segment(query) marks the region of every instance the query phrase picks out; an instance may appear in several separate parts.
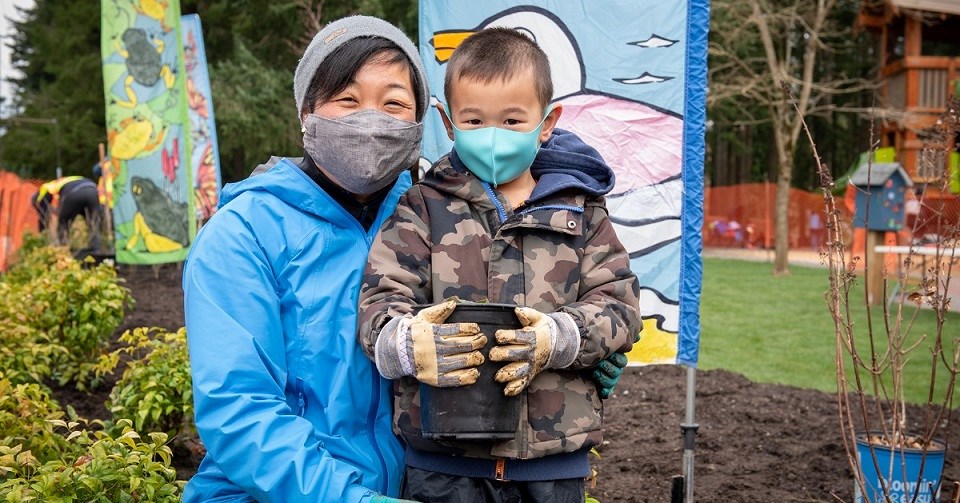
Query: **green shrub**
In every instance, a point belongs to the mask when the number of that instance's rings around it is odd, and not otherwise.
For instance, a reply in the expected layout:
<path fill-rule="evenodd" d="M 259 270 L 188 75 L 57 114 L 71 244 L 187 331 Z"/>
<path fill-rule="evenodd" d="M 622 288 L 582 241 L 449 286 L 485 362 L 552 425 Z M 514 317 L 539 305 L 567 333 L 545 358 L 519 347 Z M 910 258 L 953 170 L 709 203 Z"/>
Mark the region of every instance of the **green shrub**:
<path fill-rule="evenodd" d="M 28 326 L 0 317 L 0 366 L 3 370 L 7 379 L 15 384 L 30 383 L 43 383 L 52 375 L 53 369 L 58 363 L 64 359 L 67 351 L 63 346 L 43 341 L 45 337 L 34 329 Z M 5 295 L 4 284 L 0 283 L 0 298 L 11 298 Z"/>
<path fill-rule="evenodd" d="M 193 419 L 192 387 L 185 329 L 172 333 L 158 327 L 148 328 L 144 327 L 125 332 L 119 339 L 124 346 L 103 357 L 95 370 L 99 374 L 110 372 L 118 365 L 122 355 L 129 355 L 133 358 L 126 362 L 126 368 L 110 394 L 107 405 L 115 419 L 124 418 L 132 420 L 137 430 L 163 431 L 174 436 L 182 429 L 186 420 Z"/>
<path fill-rule="evenodd" d="M 44 274 L 44 272 L 52 268 L 60 257 L 68 256 L 69 252 L 66 248 L 49 246 L 45 237 L 39 234 L 25 233 L 21 246 L 18 250 L 8 270 L 3 276 L 4 281 L 13 284 L 24 284 L 36 277 Z"/>
<path fill-rule="evenodd" d="M 15 370 L 14 377 L 18 380 L 27 375 L 38 379 L 51 377 L 61 385 L 72 381 L 81 389 L 85 389 L 93 366 L 105 349 L 110 337 L 122 321 L 127 307 L 134 304 L 128 289 L 121 285 L 114 269 L 107 263 L 88 268 L 70 256 L 66 249 L 39 246 L 27 249 L 0 283 L 0 293 L 6 300 L 0 308 L 0 328 L 16 325 L 26 328 L 11 331 L 15 335 L 0 335 L 6 351 L 0 352 L 0 365 Z M 40 348 L 35 345 L 47 346 L 51 348 Z"/>
<path fill-rule="evenodd" d="M 123 433 L 115 437 L 103 431 L 91 431 L 76 428 L 80 423 L 53 422 L 67 430 L 66 440 L 72 444 L 59 459 L 43 462 L 18 446 L 0 448 L 0 500 L 23 502 L 133 502 L 138 501 L 161 502 L 179 502 L 184 482 L 176 481 L 176 471 L 170 466 L 172 454 L 167 444 L 167 435 L 159 432 L 150 433 L 147 439 L 142 439 L 125 419 L 120 424 Z"/>
<path fill-rule="evenodd" d="M 38 384 L 14 384 L 0 373 L 0 447 L 20 451 L 29 452 L 40 462 L 46 462 L 57 458 L 69 449 L 66 439 L 56 431 L 55 421 L 61 421 L 64 414 L 46 392 Z"/>

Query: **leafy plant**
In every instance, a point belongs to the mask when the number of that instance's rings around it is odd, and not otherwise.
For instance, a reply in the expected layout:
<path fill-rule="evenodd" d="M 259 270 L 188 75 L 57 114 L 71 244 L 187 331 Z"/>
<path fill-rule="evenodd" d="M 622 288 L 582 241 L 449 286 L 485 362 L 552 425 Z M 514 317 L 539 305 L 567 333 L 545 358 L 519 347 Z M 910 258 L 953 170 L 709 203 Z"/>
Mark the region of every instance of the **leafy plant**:
<path fill-rule="evenodd" d="M 0 356 L 0 362 L 11 368 L 15 379 L 28 376 L 39 381 L 50 376 L 62 385 L 73 380 L 81 390 L 86 388 L 92 367 L 106 347 L 109 338 L 123 320 L 126 306 L 133 306 L 133 298 L 117 277 L 115 270 L 108 264 L 86 267 L 72 257 L 65 248 L 28 245 L 0 284 L 0 290 L 5 300 L 0 309 L 0 327 L 7 328 L 0 337 L 4 343 Z"/>
<path fill-rule="evenodd" d="M 10 319 L 0 316 L 0 366 L 3 370 L 7 379 L 15 384 L 28 383 L 42 383 L 52 374 L 52 370 L 58 360 L 62 358 L 61 353 L 65 353 L 66 349 L 61 346 L 35 342 L 42 338 L 35 329 Z M 0 283 L 0 298 L 10 299 L 15 297 L 9 295 L 10 289 L 5 283 Z"/>
<path fill-rule="evenodd" d="M 184 327 L 172 334 L 159 327 L 148 328 L 142 327 L 125 332 L 118 340 L 126 345 L 102 357 L 96 368 L 98 374 L 109 372 L 116 368 L 123 356 L 130 356 L 122 376 L 111 391 L 107 406 L 115 418 L 126 418 L 132 420 L 136 428 L 141 431 L 149 430 L 164 431 L 172 435 L 179 433 L 185 421 L 193 416 L 192 385 L 186 341 L 186 333 Z"/>
<path fill-rule="evenodd" d="M 33 457 L 40 462 L 45 462 L 56 458 L 63 452 L 68 450 L 67 440 L 57 432 L 53 421 L 61 420 L 64 414 L 50 397 L 48 393 L 36 384 L 14 384 L 0 372 L 0 448 L 5 448 L 10 450 L 0 452 L 2 456 L 13 455 L 20 451 L 31 452 Z M 3 474 L 5 464 L 0 462 L 0 478 Z M 11 457 L 7 462 L 15 461 Z"/>
<path fill-rule="evenodd" d="M 591 471 L 590 476 L 586 478 L 585 483 L 587 489 L 592 489 L 596 487 L 597 478 L 599 474 L 598 470 L 593 466 L 591 464 Z M 585 495 L 584 503 L 600 503 L 600 501 L 594 497 L 590 495 L 589 491 L 585 491 Z M 591 448 L 588 454 L 595 456 L 599 461 L 601 458 L 599 451 L 595 448 Z"/>
<path fill-rule="evenodd" d="M 179 502 L 184 482 L 176 481 L 176 471 L 171 466 L 172 452 L 166 444 L 168 435 L 159 432 L 149 433 L 145 440 L 133 429 L 130 420 L 120 420 L 122 431 L 116 438 L 103 431 L 92 431 L 77 428 L 85 424 L 80 421 L 67 422 L 55 419 L 52 424 L 66 430 L 66 440 L 70 445 L 59 458 L 44 462 L 18 444 L 12 447 L 0 447 L 0 471 L 6 479 L 0 478 L 0 497 L 3 501 L 36 502 L 132 502 L 139 501 L 162 502 Z"/>
<path fill-rule="evenodd" d="M 68 255 L 66 248 L 49 246 L 47 240 L 43 235 L 31 233 L 24 233 L 23 241 L 9 269 L 2 277 L 5 283 L 21 285 L 27 283 L 36 277 L 41 276 L 48 270 L 54 267 L 60 258 Z"/>

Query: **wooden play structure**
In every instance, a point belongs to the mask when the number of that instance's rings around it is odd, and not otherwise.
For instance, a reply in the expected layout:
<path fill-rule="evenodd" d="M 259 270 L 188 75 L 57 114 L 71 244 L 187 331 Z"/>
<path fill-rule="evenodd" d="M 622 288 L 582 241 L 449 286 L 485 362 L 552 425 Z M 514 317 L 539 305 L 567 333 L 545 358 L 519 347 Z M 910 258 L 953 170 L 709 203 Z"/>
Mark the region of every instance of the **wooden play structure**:
<path fill-rule="evenodd" d="M 960 95 L 960 3 L 956 0 L 865 0 L 862 4 L 857 27 L 871 31 L 877 38 L 880 61 L 881 86 L 878 92 L 879 106 L 891 112 L 881 124 L 880 133 L 881 146 L 894 146 L 898 153 L 898 160 L 916 184 L 928 183 L 939 179 L 940 170 L 949 168 L 950 158 L 941 152 L 924 151 L 924 144 L 930 139 L 930 131 L 945 108 L 949 97 Z"/>

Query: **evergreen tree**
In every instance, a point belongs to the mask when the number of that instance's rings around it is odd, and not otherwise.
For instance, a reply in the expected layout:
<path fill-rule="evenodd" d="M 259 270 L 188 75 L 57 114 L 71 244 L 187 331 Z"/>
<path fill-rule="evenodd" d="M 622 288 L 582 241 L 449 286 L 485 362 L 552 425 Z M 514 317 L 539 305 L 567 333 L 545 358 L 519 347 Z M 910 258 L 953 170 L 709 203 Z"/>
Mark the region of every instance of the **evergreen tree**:
<path fill-rule="evenodd" d="M 103 141 L 105 131 L 103 86 L 100 67 L 100 7 L 99 2 L 54 2 L 38 0 L 32 9 L 25 11 L 21 21 L 14 22 L 12 63 L 23 75 L 11 81 L 17 88 L 12 104 L 20 113 L 8 120 L 6 133 L 0 140 L 0 165 L 20 169 L 27 177 L 53 178 L 57 165 L 58 149 L 64 174 L 91 175 L 91 167 L 97 160 L 97 143 Z"/>

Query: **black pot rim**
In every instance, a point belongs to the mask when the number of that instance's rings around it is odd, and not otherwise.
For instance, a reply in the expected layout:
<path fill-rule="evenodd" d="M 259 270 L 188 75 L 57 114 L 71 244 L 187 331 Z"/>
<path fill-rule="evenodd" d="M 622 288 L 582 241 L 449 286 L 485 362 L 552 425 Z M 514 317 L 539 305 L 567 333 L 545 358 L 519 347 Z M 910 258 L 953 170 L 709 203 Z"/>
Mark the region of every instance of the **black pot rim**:
<path fill-rule="evenodd" d="M 520 306 L 512 304 L 496 303 L 480 303 L 459 301 L 456 305 L 456 310 L 483 311 L 512 311 Z M 413 306 L 413 313 L 436 304 L 418 304 Z"/>

